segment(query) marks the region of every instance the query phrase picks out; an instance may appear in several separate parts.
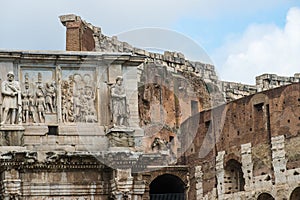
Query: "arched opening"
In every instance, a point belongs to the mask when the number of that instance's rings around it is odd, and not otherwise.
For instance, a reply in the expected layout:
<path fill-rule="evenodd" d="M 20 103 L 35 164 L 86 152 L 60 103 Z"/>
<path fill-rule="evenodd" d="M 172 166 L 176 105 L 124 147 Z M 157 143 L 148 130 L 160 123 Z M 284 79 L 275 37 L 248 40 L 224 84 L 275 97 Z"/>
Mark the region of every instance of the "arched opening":
<path fill-rule="evenodd" d="M 225 170 L 224 182 L 225 184 L 225 193 L 227 194 L 234 193 L 240 191 L 244 191 L 245 180 L 244 179 L 242 169 L 242 165 L 237 161 L 233 159 L 231 159 L 226 163 Z"/>
<path fill-rule="evenodd" d="M 290 197 L 290 200 L 299 200 L 300 196 L 300 187 L 298 187 L 294 189 Z"/>
<path fill-rule="evenodd" d="M 177 200 L 185 200 L 185 188 L 184 183 L 179 177 L 172 175 L 168 174 L 164 174 L 164 175 L 159 176 L 151 182 L 150 187 L 150 200 L 170 200 L 168 199 Z"/>
<path fill-rule="evenodd" d="M 258 200 L 274 200 L 273 196 L 267 193 L 263 193 L 259 195 L 257 199 Z"/>

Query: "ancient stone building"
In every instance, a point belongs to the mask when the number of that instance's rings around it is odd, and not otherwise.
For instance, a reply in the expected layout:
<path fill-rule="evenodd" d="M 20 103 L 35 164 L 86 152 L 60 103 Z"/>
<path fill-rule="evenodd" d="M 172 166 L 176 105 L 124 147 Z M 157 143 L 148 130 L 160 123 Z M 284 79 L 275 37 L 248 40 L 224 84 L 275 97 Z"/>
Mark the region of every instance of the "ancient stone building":
<path fill-rule="evenodd" d="M 299 199 L 300 193 L 299 135 L 300 131 L 300 76 L 285 77 L 269 74 L 256 77 L 256 85 L 247 85 L 219 80 L 212 65 L 186 60 L 183 54 L 175 52 L 153 53 L 134 47 L 113 37 L 102 35 L 101 29 L 86 22 L 76 15 L 65 15 L 60 17 L 62 23 L 66 28 L 66 51 L 0 51 L 1 88 L 0 163 L 0 199 L 48 200 L 104 200 L 115 199 L 150 200 L 242 199 Z"/>

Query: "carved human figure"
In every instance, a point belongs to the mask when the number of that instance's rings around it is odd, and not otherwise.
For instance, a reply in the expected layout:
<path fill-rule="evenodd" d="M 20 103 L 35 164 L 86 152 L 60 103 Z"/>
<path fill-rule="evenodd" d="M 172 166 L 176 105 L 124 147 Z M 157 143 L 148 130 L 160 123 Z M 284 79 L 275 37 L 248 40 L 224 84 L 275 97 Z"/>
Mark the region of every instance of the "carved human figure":
<path fill-rule="evenodd" d="M 127 119 L 129 115 L 129 111 L 128 106 L 126 100 L 126 96 L 125 89 L 122 83 L 123 83 L 123 78 L 119 76 L 116 79 L 116 83 L 111 89 L 111 94 L 112 106 L 113 124 L 115 126 L 126 126 L 127 124 Z"/>
<path fill-rule="evenodd" d="M 3 103 L 2 105 L 4 109 L 3 112 L 2 120 L 1 124 L 5 124 L 7 120 L 9 113 L 10 115 L 10 124 L 15 124 L 17 120 L 16 119 L 16 112 L 18 111 L 20 112 L 22 108 L 21 109 L 22 104 L 21 99 L 21 92 L 19 82 L 14 80 L 15 77 L 13 72 L 8 72 L 6 81 L 3 81 L 1 86 L 3 98 Z"/>
<path fill-rule="evenodd" d="M 28 122 L 29 118 L 29 99 L 31 95 L 30 96 L 29 85 L 28 83 L 25 83 L 25 89 L 22 93 L 22 120 L 24 123 Z"/>
<path fill-rule="evenodd" d="M 96 120 L 96 116 L 95 101 L 95 95 L 91 87 L 87 86 L 85 88 L 85 92 L 83 96 L 85 104 L 84 105 L 85 115 L 84 115 L 86 123 L 88 121 L 98 121 Z"/>
<path fill-rule="evenodd" d="M 36 121 L 36 112 L 35 105 L 34 96 L 32 95 L 30 95 L 29 100 L 29 118 L 32 118 L 32 122 L 35 123 Z"/>
<path fill-rule="evenodd" d="M 81 97 L 80 93 L 79 91 L 75 91 L 73 96 L 74 110 L 74 120 L 76 121 L 80 121 L 81 111 L 82 105 L 80 97 Z"/>
<path fill-rule="evenodd" d="M 54 113 L 55 102 L 56 94 L 55 88 L 53 84 L 54 83 L 46 83 L 46 90 L 45 99 L 46 107 L 48 112 Z"/>
<path fill-rule="evenodd" d="M 36 92 L 36 104 L 39 120 L 39 122 L 43 123 L 45 119 L 44 116 L 44 112 L 46 108 L 46 105 L 44 96 L 42 88 L 42 85 L 38 85 L 38 88 Z"/>
<path fill-rule="evenodd" d="M 67 121 L 68 123 L 68 112 L 67 101 L 65 96 L 62 96 L 62 122 L 66 123 Z"/>

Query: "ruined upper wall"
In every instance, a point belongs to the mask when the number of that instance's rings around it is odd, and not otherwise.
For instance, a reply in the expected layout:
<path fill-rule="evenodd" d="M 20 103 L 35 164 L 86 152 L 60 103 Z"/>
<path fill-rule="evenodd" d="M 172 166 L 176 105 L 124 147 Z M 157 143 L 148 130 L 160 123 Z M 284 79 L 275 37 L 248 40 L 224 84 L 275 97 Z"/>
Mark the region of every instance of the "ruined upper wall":
<path fill-rule="evenodd" d="M 60 16 L 60 19 L 63 25 L 67 27 L 66 38 L 66 51 L 89 51 L 112 52 L 125 52 L 137 55 L 145 56 L 145 62 L 156 64 L 154 65 L 165 66 L 170 71 L 177 73 L 189 73 L 202 79 L 206 84 L 211 96 L 212 105 L 218 105 L 226 101 L 227 102 L 237 99 L 262 91 L 297 82 L 300 82 L 300 74 L 296 74 L 292 77 L 288 77 L 278 76 L 274 74 L 266 74 L 256 77 L 256 85 L 250 85 L 239 83 L 223 81 L 219 80 L 213 65 L 200 62 L 195 62 L 187 60 L 183 54 L 178 52 L 172 52 L 166 51 L 162 54 L 147 51 L 143 49 L 137 48 L 125 42 L 119 41 L 116 36 L 108 37 L 101 32 L 101 28 L 95 26 L 83 20 L 78 16 L 72 14 Z"/>
<path fill-rule="evenodd" d="M 256 77 L 256 84 L 257 90 L 258 92 L 262 91 L 267 90 L 285 85 L 289 85 L 288 84 L 300 82 L 300 73 L 295 73 L 294 76 L 291 77 L 279 76 L 275 74 L 264 74 Z"/>
<path fill-rule="evenodd" d="M 124 52 L 139 55 L 145 56 L 148 62 L 151 61 L 155 62 L 155 64 L 164 65 L 174 69 L 174 71 L 188 71 L 193 73 L 201 77 L 208 82 L 217 83 L 218 79 L 213 65 L 199 62 L 193 62 L 185 59 L 185 57 L 182 53 L 165 51 L 164 54 L 155 53 L 146 51 L 146 50 L 134 47 L 129 44 L 125 42 L 119 41 L 117 36 L 109 37 L 101 33 L 101 28 L 95 26 L 83 20 L 78 16 L 72 14 L 68 15 L 64 15 L 59 17 L 63 25 L 67 27 L 66 42 L 66 51 L 89 51 L 112 52 Z M 94 41 L 94 45 L 90 44 Z"/>

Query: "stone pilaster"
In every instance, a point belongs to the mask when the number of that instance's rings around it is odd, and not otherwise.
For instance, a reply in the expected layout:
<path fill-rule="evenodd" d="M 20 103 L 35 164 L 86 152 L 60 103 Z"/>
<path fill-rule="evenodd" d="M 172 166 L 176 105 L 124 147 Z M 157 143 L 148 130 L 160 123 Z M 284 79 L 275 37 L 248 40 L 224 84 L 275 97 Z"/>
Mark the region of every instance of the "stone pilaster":
<path fill-rule="evenodd" d="M 251 143 L 249 143 L 241 145 L 241 154 L 242 160 L 241 158 L 242 164 L 242 169 L 245 182 L 245 191 L 251 191 L 253 186 L 253 167 L 252 156 L 252 152 L 251 147 L 252 149 Z"/>
<path fill-rule="evenodd" d="M 4 171 L 2 175 L 3 179 L 1 185 L 2 185 L 1 192 L 1 199 L 7 200 L 12 199 L 18 199 L 18 198 L 21 194 L 21 180 L 19 174 L 19 173 L 17 170 L 11 169 L 12 170 Z"/>
<path fill-rule="evenodd" d="M 111 195 L 112 193 L 111 198 L 115 200 L 132 199 L 133 183 L 133 178 L 131 175 L 131 169 L 116 169 L 114 172 L 114 178 L 115 179 L 111 180 L 111 186 L 112 190 Z"/>
<path fill-rule="evenodd" d="M 142 197 L 145 192 L 146 187 L 145 182 L 143 179 L 142 175 L 138 175 L 135 179 L 133 185 L 133 192 L 132 196 L 133 198 L 131 199 L 136 200 L 142 200 Z"/>
<path fill-rule="evenodd" d="M 196 200 L 200 200 L 203 199 L 203 176 L 202 167 L 200 166 L 196 166 L 195 168 L 195 172 L 196 188 Z"/>
<path fill-rule="evenodd" d="M 279 135 L 281 136 L 274 137 L 273 136 L 271 140 L 272 144 L 272 163 L 274 170 L 275 179 L 275 183 L 278 185 L 282 184 L 286 184 L 287 179 L 286 178 L 286 166 L 287 162 L 285 149 L 285 143 L 284 145 L 285 140 L 284 135 Z"/>
<path fill-rule="evenodd" d="M 224 183 L 224 172 L 225 174 L 224 167 L 224 159 L 225 151 L 220 151 L 222 152 L 218 152 L 216 159 L 216 169 L 217 183 L 218 181 L 217 187 L 217 191 L 219 200 L 223 199 L 224 198 L 223 196 L 225 192 Z"/>

